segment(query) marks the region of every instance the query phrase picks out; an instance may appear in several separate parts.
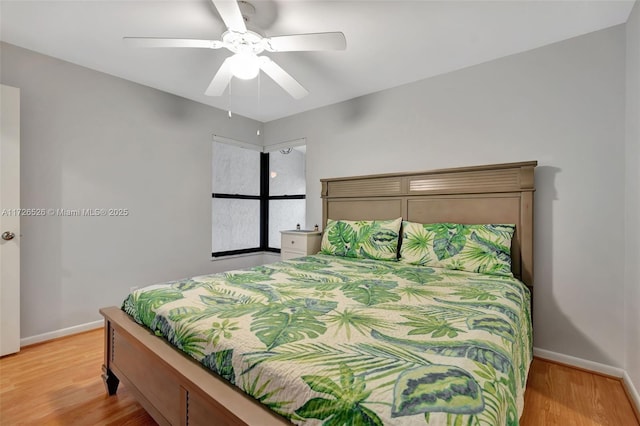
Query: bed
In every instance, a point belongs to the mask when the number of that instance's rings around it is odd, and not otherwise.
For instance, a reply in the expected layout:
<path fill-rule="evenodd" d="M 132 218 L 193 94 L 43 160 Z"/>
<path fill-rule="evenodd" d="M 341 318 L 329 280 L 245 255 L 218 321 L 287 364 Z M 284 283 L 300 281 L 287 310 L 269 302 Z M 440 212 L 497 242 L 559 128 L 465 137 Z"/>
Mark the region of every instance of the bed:
<path fill-rule="evenodd" d="M 533 283 L 533 223 L 534 161 L 419 172 L 323 179 L 323 253 L 264 266 L 150 286 L 132 293 L 121 306 L 100 309 L 105 319 L 105 360 L 102 374 L 109 394 L 114 395 L 122 380 L 159 424 L 221 424 L 277 425 L 292 424 L 517 424 L 523 405 L 523 394 L 531 356 L 530 296 Z M 475 249 L 465 260 L 491 255 L 492 264 L 459 262 L 459 255 L 466 253 L 460 240 L 462 234 Z M 375 235 L 373 247 L 355 249 L 351 234 Z M 503 235 L 511 246 L 506 250 L 488 236 Z M 401 236 L 394 252 L 390 228 Z M 427 255 L 418 249 L 429 246 Z"/>

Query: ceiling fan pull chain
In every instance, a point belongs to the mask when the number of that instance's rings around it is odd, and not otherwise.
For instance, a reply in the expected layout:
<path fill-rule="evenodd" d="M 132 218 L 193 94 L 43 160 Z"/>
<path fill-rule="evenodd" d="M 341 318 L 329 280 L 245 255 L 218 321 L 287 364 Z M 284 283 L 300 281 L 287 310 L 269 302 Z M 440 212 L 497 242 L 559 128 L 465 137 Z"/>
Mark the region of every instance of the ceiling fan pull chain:
<path fill-rule="evenodd" d="M 232 118 L 231 105 L 231 96 L 232 78 L 229 82 L 228 89 L 228 98 L 227 102 L 228 106 L 228 118 L 230 119 Z"/>
<path fill-rule="evenodd" d="M 258 106 L 258 111 L 261 111 L 261 74 L 262 73 L 258 74 L 257 82 L 258 86 L 258 98 L 257 102 Z M 258 128 L 256 132 L 257 136 L 260 136 L 260 128 Z"/>

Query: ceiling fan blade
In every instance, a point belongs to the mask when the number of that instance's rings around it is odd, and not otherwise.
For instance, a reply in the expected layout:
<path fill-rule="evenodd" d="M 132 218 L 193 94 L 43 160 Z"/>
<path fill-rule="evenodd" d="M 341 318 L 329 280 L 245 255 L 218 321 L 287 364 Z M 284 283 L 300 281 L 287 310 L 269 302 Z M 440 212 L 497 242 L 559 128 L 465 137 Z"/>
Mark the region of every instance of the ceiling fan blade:
<path fill-rule="evenodd" d="M 212 0 L 213 3 L 228 29 L 235 32 L 246 33 L 247 31 L 246 25 L 238 4 L 236 0 Z"/>
<path fill-rule="evenodd" d="M 233 75 L 231 69 L 230 62 L 230 58 L 227 58 L 223 63 L 215 75 L 213 79 L 205 92 L 205 95 L 210 96 L 221 96 L 224 92 L 228 85 Z"/>
<path fill-rule="evenodd" d="M 260 69 L 263 71 L 286 91 L 295 99 L 301 99 L 310 93 L 290 75 L 268 57 L 262 56 L 260 59 Z"/>
<path fill-rule="evenodd" d="M 133 47 L 150 47 L 152 48 L 161 47 L 159 48 L 174 47 L 205 48 L 216 49 L 223 47 L 224 43 L 218 40 L 181 39 L 171 38 L 139 37 L 124 37 L 123 40 L 125 44 Z"/>
<path fill-rule="evenodd" d="M 346 49 L 346 40 L 343 32 L 328 32 L 324 33 L 315 33 L 291 35 L 277 36 L 264 39 L 265 45 L 265 49 L 272 52 L 299 51 L 334 50 L 342 50 Z"/>

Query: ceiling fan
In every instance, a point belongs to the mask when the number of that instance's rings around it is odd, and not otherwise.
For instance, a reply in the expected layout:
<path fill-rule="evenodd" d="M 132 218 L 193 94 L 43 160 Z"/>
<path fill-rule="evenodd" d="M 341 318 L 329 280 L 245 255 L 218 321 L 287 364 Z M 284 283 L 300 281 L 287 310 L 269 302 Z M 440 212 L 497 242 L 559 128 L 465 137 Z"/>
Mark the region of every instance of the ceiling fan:
<path fill-rule="evenodd" d="M 301 34 L 266 37 L 257 31 L 248 29 L 246 24 L 249 15 L 255 13 L 255 7 L 246 1 L 226 0 L 212 0 L 227 28 L 221 36 L 222 40 L 209 40 L 145 37 L 123 37 L 125 44 L 137 47 L 179 47 L 216 49 L 225 48 L 234 53 L 226 58 L 204 93 L 209 96 L 218 96 L 222 95 L 233 77 L 249 80 L 255 78 L 261 70 L 277 83 L 295 99 L 299 99 L 310 93 L 288 73 L 267 56 L 257 56 L 264 51 L 273 52 L 335 50 L 345 50 L 346 40 L 343 32 L 332 32 Z"/>

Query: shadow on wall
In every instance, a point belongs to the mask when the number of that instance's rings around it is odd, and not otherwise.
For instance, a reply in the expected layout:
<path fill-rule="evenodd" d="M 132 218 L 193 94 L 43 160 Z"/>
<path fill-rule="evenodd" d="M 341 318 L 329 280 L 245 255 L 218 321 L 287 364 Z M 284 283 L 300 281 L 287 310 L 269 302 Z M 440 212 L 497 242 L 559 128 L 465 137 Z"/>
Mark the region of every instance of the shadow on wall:
<path fill-rule="evenodd" d="M 346 126 L 353 126 L 353 124 L 365 119 L 368 119 L 371 106 L 372 96 L 362 96 L 350 100 L 349 102 L 344 102 L 341 104 L 342 110 L 338 122 Z"/>
<path fill-rule="evenodd" d="M 570 319 L 564 313 L 562 307 L 558 305 L 554 296 L 554 286 L 563 286 L 559 283 L 553 281 L 554 237 L 553 216 L 554 204 L 559 198 L 555 186 L 556 175 L 562 171 L 559 167 L 547 166 L 537 166 L 535 173 L 535 204 L 534 225 L 535 233 L 534 248 L 535 254 L 533 302 L 534 342 L 535 347 L 585 359 L 586 354 L 591 354 L 588 360 L 613 366 L 617 366 L 615 362 L 597 346 L 593 344 L 590 338 L 577 328 Z M 570 342 L 572 354 L 558 347 L 549 347 L 549 342 L 560 342 Z M 536 333 L 536 328 L 544 330 L 541 335 Z M 539 346 L 541 338 L 543 346 Z"/>

